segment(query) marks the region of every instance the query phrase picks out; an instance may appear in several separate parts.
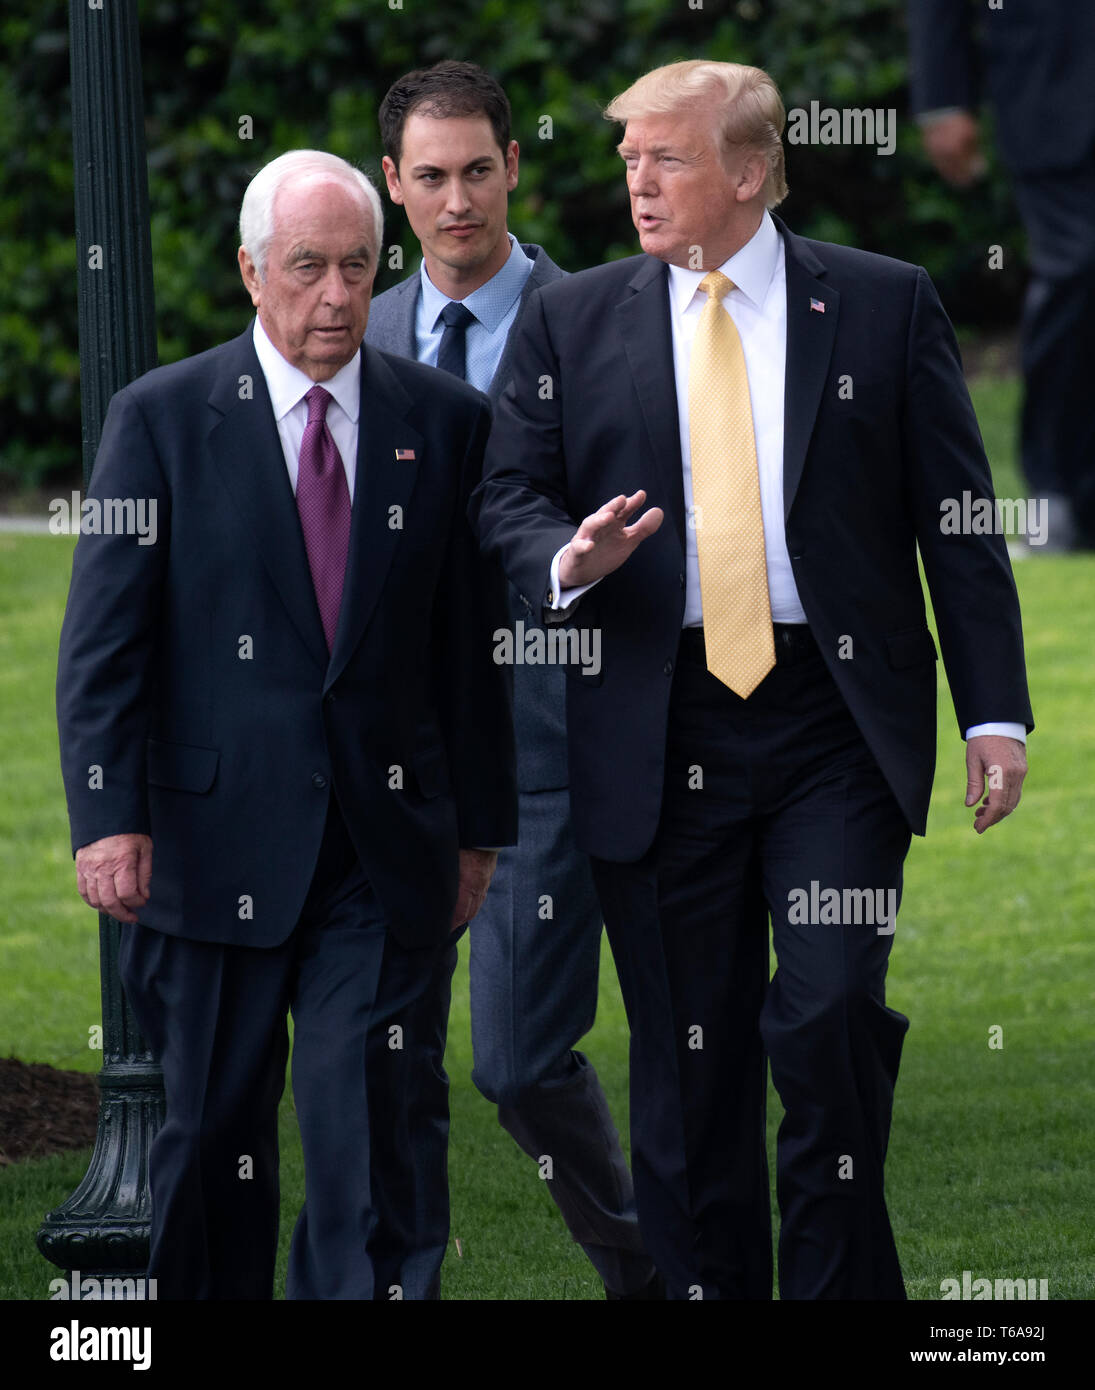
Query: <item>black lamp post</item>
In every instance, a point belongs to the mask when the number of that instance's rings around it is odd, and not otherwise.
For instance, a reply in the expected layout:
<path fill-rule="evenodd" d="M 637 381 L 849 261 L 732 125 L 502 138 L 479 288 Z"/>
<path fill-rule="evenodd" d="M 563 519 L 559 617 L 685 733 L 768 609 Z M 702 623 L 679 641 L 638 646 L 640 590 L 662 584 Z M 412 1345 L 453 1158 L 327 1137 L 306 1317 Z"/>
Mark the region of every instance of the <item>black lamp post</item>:
<path fill-rule="evenodd" d="M 70 27 L 84 482 L 87 486 L 111 395 L 157 363 L 141 72 L 136 0 L 104 0 L 100 8 L 87 0 L 70 0 Z M 45 1219 L 36 1239 L 40 1252 L 64 1270 L 119 1277 L 144 1270 L 148 1259 L 150 1208 L 147 1152 L 163 1117 L 162 1075 L 125 1000 L 118 972 L 119 923 L 99 914 L 104 1057 L 99 1079 L 101 1095 L 96 1145 L 87 1174 L 75 1192 Z"/>

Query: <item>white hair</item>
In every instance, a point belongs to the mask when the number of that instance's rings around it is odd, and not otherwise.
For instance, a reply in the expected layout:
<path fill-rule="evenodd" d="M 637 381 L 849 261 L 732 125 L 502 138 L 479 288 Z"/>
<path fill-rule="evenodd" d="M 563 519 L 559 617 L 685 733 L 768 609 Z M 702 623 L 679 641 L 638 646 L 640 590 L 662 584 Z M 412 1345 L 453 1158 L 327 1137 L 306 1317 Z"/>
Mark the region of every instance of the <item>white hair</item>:
<path fill-rule="evenodd" d="M 319 150 L 302 149 L 288 152 L 267 163 L 253 178 L 245 191 L 240 209 L 239 228 L 240 242 L 252 259 L 260 279 L 264 279 L 269 246 L 274 234 L 274 206 L 278 192 L 290 180 L 321 174 L 335 177 L 364 195 L 372 214 L 375 232 L 375 255 L 379 258 L 383 235 L 383 212 L 380 198 L 373 184 L 364 173 L 338 156 Z"/>

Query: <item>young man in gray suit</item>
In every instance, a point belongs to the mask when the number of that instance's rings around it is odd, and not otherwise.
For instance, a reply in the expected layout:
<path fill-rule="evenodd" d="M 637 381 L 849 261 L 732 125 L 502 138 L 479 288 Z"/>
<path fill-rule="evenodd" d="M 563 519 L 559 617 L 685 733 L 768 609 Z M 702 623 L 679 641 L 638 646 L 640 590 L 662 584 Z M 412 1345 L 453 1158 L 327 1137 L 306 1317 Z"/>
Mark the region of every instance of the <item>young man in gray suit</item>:
<path fill-rule="evenodd" d="M 631 1176 L 595 1069 L 574 1044 L 592 1027 L 596 1006 L 602 920 L 587 857 L 576 850 L 571 832 L 564 710 L 565 674 L 557 665 L 518 664 L 514 668 L 521 844 L 501 853 L 494 882 L 471 937 L 470 974 L 474 1083 L 497 1107 L 501 1124 L 539 1165 L 569 1230 L 596 1268 L 610 1299 L 665 1296 L 638 1232 Z M 519 244 L 507 231 L 507 200 L 518 179 L 518 143 L 510 139 L 510 104 L 498 83 L 474 63 L 446 62 L 399 78 L 379 109 L 386 180 L 393 202 L 403 206 L 424 253 L 421 269 L 374 300 L 366 338 L 371 345 L 453 372 L 497 401 L 510 378 L 510 339 L 532 291 L 565 275 L 539 246 Z M 420 1132 L 439 1139 L 420 1155 L 423 1166 L 443 1159 L 446 1115 L 424 1117 Z M 539 618 L 511 592 L 515 644 L 523 649 Z M 437 1068 L 441 1068 L 445 1037 L 437 1037 Z"/>

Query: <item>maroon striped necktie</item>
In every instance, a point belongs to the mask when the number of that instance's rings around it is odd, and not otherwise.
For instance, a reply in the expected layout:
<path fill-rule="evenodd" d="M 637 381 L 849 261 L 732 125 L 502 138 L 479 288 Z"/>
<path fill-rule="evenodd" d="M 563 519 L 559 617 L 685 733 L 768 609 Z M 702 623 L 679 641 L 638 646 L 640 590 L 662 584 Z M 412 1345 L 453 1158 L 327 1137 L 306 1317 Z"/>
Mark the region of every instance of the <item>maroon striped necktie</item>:
<path fill-rule="evenodd" d="M 321 385 L 316 385 L 304 396 L 309 412 L 300 450 L 296 500 L 314 588 L 329 651 L 333 646 L 340 608 L 350 537 L 351 503 L 343 463 L 325 418 L 331 395 Z"/>

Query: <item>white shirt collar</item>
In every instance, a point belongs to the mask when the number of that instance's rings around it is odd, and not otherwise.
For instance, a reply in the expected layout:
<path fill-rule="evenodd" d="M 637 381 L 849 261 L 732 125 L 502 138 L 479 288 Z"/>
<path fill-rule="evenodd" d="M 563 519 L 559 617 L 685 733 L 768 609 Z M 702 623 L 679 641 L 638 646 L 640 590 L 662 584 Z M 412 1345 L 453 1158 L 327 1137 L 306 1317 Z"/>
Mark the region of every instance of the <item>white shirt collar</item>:
<path fill-rule="evenodd" d="M 773 220 L 766 209 L 757 231 L 750 240 L 718 268 L 737 288 L 730 293 L 741 293 L 759 310 L 763 305 L 778 263 L 781 238 Z M 669 287 L 674 314 L 679 317 L 686 311 L 696 295 L 701 281 L 708 272 L 669 265 Z"/>
<path fill-rule="evenodd" d="M 298 404 L 315 383 L 308 375 L 286 360 L 272 343 L 259 318 L 256 314 L 254 329 L 254 346 L 266 380 L 275 418 L 278 422 Z M 361 349 L 330 379 L 320 383 L 331 394 L 350 420 L 357 422 L 360 409 Z"/>

